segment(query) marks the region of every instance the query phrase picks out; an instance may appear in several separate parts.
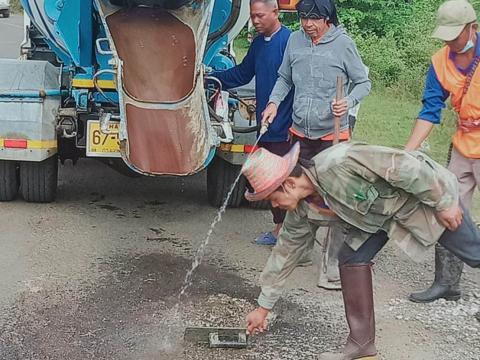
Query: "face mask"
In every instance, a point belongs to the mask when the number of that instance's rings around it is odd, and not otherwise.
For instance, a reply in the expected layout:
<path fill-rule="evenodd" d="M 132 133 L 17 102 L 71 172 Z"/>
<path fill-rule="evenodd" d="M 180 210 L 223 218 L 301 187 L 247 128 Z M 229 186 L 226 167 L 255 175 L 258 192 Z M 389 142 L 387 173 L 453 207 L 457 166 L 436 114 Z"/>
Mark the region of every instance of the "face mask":
<path fill-rule="evenodd" d="M 472 25 L 470 28 L 470 32 L 469 39 L 466 44 L 464 48 L 460 51 L 456 52 L 459 54 L 463 54 L 467 52 L 473 48 L 474 47 L 474 43 L 472 39 L 471 40 L 472 27 Z"/>
<path fill-rule="evenodd" d="M 469 40 L 465 46 L 462 50 L 457 52 L 459 54 L 463 54 L 467 52 L 473 48 L 474 46 L 474 44 L 472 40 Z"/>

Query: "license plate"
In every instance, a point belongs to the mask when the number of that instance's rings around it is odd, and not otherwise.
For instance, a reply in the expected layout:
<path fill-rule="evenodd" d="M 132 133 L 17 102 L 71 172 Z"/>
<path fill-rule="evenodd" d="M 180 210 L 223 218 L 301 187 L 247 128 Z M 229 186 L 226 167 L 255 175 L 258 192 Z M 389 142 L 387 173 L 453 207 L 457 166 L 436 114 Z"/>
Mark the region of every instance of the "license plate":
<path fill-rule="evenodd" d="M 92 120 L 88 121 L 87 142 L 86 156 L 95 157 L 120 157 L 119 142 L 118 135 L 119 127 L 119 123 L 109 123 L 109 134 L 105 134 L 101 132 L 100 127 L 99 121 Z"/>

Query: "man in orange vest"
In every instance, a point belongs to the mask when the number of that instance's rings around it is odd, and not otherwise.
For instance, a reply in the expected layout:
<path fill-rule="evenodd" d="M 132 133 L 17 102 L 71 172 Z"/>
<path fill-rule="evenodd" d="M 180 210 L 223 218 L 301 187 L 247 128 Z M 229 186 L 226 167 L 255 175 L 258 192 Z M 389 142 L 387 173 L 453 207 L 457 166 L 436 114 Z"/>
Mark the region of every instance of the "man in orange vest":
<path fill-rule="evenodd" d="M 432 36 L 442 40 L 447 44 L 432 57 L 432 63 L 427 75 L 423 101 L 423 106 L 405 150 L 416 150 L 428 136 L 435 124 L 440 123 L 441 113 L 449 96 L 452 104 L 458 116 L 457 129 L 452 140 L 453 147 L 448 168 L 457 176 L 460 187 L 460 198 L 465 207 L 470 208 L 475 187 L 480 187 L 480 71 L 477 67 L 480 61 L 480 51 L 476 11 L 467 0 L 450 0 L 440 6 L 437 16 L 437 27 Z M 427 290 L 409 295 L 411 301 L 426 303 L 442 298 L 449 300 L 458 300 L 461 295 L 459 284 L 464 264 L 450 252 L 437 244 L 435 256 L 435 278 L 433 284 Z"/>

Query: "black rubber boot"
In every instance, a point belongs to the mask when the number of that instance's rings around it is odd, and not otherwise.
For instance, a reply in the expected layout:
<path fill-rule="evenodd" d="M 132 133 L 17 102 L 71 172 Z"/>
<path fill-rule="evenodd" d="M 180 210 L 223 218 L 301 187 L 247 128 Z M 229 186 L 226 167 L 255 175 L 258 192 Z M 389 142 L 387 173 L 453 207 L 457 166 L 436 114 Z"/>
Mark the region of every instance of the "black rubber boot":
<path fill-rule="evenodd" d="M 442 298 L 451 301 L 456 301 L 460 299 L 461 295 L 460 287 L 459 286 L 464 264 L 463 262 L 452 253 L 440 245 L 438 243 L 435 248 L 435 276 L 433 284 L 428 289 L 424 291 L 412 293 L 409 297 L 409 301 L 420 303 L 428 303 Z"/>

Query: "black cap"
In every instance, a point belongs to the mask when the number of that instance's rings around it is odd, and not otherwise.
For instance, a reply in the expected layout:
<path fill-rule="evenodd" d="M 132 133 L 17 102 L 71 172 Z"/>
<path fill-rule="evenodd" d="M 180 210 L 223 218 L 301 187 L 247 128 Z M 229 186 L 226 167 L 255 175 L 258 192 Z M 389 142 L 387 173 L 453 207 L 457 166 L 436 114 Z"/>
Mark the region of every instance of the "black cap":
<path fill-rule="evenodd" d="M 296 6 L 297 11 L 300 18 L 309 19 L 326 19 L 330 22 L 337 26 L 338 22 L 337 12 L 334 0 L 300 0 Z"/>

